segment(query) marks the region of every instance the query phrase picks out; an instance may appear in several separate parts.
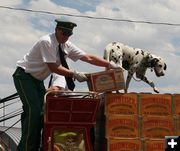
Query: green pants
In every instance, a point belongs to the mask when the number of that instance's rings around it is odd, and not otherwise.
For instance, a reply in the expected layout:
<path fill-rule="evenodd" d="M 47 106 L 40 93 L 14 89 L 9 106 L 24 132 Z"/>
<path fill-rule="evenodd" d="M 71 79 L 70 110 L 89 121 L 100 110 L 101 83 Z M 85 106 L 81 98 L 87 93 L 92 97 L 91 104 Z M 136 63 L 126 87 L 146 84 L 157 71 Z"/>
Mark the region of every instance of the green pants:
<path fill-rule="evenodd" d="M 21 123 L 22 133 L 20 142 L 17 149 L 19 151 L 38 151 L 40 144 L 41 136 L 41 132 L 43 125 L 43 106 L 45 91 L 45 89 L 43 81 L 40 81 L 34 78 L 29 74 L 24 71 L 23 69 L 18 67 L 13 75 L 14 83 L 17 91 L 19 95 L 22 102 L 23 114 L 22 112 L 21 119 Z"/>

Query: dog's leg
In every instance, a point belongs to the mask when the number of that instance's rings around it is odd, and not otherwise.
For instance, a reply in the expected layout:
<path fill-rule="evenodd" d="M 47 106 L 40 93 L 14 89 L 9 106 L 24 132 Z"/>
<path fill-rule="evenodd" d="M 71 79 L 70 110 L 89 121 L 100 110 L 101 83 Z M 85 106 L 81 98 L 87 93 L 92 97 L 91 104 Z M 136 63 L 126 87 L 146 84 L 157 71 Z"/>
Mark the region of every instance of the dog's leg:
<path fill-rule="evenodd" d="M 104 51 L 104 53 L 103 58 L 109 62 L 110 62 L 110 51 L 107 46 Z M 107 68 L 106 69 L 107 71 Z"/>
<path fill-rule="evenodd" d="M 103 58 L 109 62 L 111 61 L 110 58 L 110 54 L 112 50 L 112 48 L 111 50 L 112 44 L 109 44 L 105 47 L 104 52 Z"/>
<path fill-rule="evenodd" d="M 146 76 L 142 75 L 141 76 L 141 80 L 142 80 L 148 84 L 153 88 L 154 92 L 159 93 L 159 90 L 156 88 L 154 83 L 153 82 L 153 81 L 148 80 Z"/>
<path fill-rule="evenodd" d="M 133 69 L 135 68 L 131 68 L 128 72 L 127 78 L 126 81 L 125 88 L 124 92 L 127 93 L 128 91 L 129 84 L 131 80 L 135 70 Z"/>

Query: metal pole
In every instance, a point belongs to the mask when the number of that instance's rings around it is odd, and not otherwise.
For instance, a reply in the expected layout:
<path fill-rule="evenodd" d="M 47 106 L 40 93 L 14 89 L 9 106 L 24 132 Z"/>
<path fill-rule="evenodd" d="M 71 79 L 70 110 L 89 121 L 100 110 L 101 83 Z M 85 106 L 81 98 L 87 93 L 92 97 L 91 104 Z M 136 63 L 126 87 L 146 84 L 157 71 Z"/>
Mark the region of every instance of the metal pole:
<path fill-rule="evenodd" d="M 3 102 L 3 117 L 5 118 L 5 102 Z M 5 120 L 3 122 L 3 126 L 5 126 Z"/>

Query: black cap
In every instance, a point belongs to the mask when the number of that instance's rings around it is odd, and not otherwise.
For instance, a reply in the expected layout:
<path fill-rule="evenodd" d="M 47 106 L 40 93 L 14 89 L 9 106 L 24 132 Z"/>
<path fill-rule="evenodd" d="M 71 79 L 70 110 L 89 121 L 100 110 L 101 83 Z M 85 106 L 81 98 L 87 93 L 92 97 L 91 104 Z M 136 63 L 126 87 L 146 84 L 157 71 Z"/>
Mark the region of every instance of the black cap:
<path fill-rule="evenodd" d="M 55 20 L 57 23 L 57 27 L 61 29 L 65 35 L 69 36 L 73 34 L 73 28 L 77 26 L 76 24 L 70 21 L 63 19 L 55 19 Z"/>

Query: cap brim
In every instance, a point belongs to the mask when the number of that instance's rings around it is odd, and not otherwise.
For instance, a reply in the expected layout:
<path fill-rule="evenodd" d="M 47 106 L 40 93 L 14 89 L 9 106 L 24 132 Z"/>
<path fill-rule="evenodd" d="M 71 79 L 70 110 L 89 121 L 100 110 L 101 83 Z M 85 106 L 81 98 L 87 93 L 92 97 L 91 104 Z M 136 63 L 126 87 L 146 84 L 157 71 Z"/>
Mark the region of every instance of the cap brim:
<path fill-rule="evenodd" d="M 68 30 L 68 29 L 61 28 L 62 31 L 64 35 L 69 36 L 71 36 L 73 34 L 72 30 Z"/>

